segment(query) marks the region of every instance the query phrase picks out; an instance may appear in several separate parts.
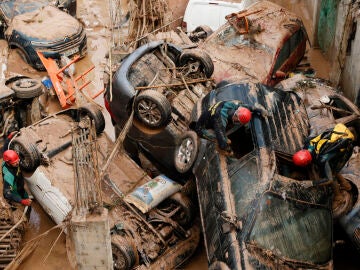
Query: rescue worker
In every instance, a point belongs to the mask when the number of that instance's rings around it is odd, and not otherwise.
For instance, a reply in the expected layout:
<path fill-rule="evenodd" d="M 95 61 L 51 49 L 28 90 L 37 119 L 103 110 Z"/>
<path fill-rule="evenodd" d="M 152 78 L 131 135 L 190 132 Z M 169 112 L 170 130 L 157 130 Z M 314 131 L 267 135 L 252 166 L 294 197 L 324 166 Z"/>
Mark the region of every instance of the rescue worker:
<path fill-rule="evenodd" d="M 299 151 L 294 154 L 293 159 L 294 164 L 298 166 L 308 166 L 313 160 L 320 170 L 320 176 L 324 178 L 319 181 L 314 183 L 316 185 L 332 184 L 334 192 L 333 209 L 335 209 L 343 203 L 343 196 L 341 196 L 340 188 L 347 190 L 351 189 L 350 183 L 343 177 L 339 173 L 348 161 L 352 154 L 353 150 L 356 133 L 353 128 L 348 128 L 343 124 L 338 124 L 332 129 L 327 130 L 321 134 L 312 138 L 310 138 L 304 149 Z"/>
<path fill-rule="evenodd" d="M 232 150 L 230 146 L 231 142 L 227 136 L 226 131 L 231 124 L 236 128 L 246 124 L 251 120 L 252 116 L 252 112 L 259 112 L 264 118 L 267 114 L 265 109 L 259 105 L 254 107 L 244 104 L 238 100 L 233 100 L 229 101 L 220 101 L 213 105 L 207 110 L 202 112 L 194 128 L 199 137 L 207 139 L 213 141 L 217 141 L 219 147 L 221 151 L 225 154 L 232 155 Z"/>
<path fill-rule="evenodd" d="M 3 154 L 2 172 L 3 182 L 3 194 L 5 198 L 11 202 L 16 202 L 26 206 L 30 206 L 32 202 L 24 188 L 24 179 L 19 165 L 20 161 L 19 155 L 13 150 L 6 150 Z"/>

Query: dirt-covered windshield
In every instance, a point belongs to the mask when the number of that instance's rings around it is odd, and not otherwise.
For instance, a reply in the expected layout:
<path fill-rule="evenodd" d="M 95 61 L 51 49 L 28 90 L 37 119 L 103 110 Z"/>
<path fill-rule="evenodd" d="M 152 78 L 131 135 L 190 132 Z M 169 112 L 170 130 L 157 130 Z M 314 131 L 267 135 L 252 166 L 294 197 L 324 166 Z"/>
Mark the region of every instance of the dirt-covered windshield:
<path fill-rule="evenodd" d="M 20 14 L 21 14 L 34 11 L 40 8 L 49 4 L 47 1 L 29 1 L 23 0 L 25 1 L 9 1 L 1 2 L 0 5 L 2 11 L 7 20 L 9 20 L 14 17 Z"/>

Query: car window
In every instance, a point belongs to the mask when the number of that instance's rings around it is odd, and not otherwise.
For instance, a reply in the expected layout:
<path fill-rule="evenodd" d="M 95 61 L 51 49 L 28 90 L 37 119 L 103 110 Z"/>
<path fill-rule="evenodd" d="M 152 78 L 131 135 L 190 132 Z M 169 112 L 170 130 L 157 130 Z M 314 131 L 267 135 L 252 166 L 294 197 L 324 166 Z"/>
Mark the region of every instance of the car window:
<path fill-rule="evenodd" d="M 24 2 L 15 1 L 8 1 L 0 3 L 0 7 L 1 9 L 7 19 L 10 19 L 17 15 L 29 12 L 31 12 L 49 4 L 47 1 Z"/>
<path fill-rule="evenodd" d="M 258 208 L 256 219 L 253 227 L 249 236 L 248 243 L 266 250 L 272 251 L 283 258 L 291 258 L 296 260 L 305 261 L 316 264 L 321 264 L 331 260 L 332 240 L 332 222 L 331 211 L 326 208 L 322 208 L 317 205 L 311 204 L 301 201 L 287 198 L 286 200 L 282 197 L 274 193 L 268 192 L 263 195 Z"/>
<path fill-rule="evenodd" d="M 229 24 L 225 26 L 227 27 L 222 28 L 211 41 L 211 42 L 221 46 L 231 47 L 232 46 L 240 46 L 240 45 L 257 49 L 265 51 L 268 53 L 272 54 L 272 49 L 263 44 L 256 42 L 256 40 L 255 39 L 251 39 L 247 37 L 249 35 L 239 34 L 239 33 L 236 29 Z"/>
<path fill-rule="evenodd" d="M 329 105 L 339 109 L 341 110 L 332 110 L 332 112 L 334 119 L 337 119 L 348 116 L 354 111 L 341 99 L 336 97 L 332 97 L 331 96 Z"/>
<path fill-rule="evenodd" d="M 250 204 L 252 200 L 256 197 L 255 194 L 258 190 L 259 173 L 258 168 L 258 162 L 256 156 L 256 152 L 254 151 L 241 160 L 235 159 L 228 159 L 228 172 L 231 182 L 231 190 L 234 198 L 236 213 L 238 217 L 242 217 L 248 210 L 246 206 Z"/>
<path fill-rule="evenodd" d="M 274 73 L 281 68 L 281 67 L 286 61 L 298 46 L 303 40 L 304 36 L 303 32 L 301 29 L 296 32 L 285 42 L 283 46 L 280 50 L 279 54 L 276 60 L 276 62 L 274 66 L 273 73 Z"/>

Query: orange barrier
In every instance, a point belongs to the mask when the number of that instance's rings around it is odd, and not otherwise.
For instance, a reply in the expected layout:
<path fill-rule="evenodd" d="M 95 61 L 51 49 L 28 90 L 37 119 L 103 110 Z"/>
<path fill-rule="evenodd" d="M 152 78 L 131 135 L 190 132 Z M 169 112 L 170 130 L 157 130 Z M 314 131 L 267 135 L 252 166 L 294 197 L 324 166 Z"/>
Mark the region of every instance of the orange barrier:
<path fill-rule="evenodd" d="M 75 103 L 75 91 L 82 91 L 92 81 L 86 81 L 85 78 L 86 75 L 96 67 L 94 66 L 91 67 L 83 73 L 74 79 L 72 76 L 67 76 L 63 73 L 68 67 L 80 59 L 78 55 L 66 65 L 60 69 L 55 59 L 49 58 L 44 57 L 43 53 L 37 51 L 37 53 L 45 68 L 46 69 L 62 108 L 67 108 Z M 90 98 L 94 99 L 105 91 L 103 89 Z M 83 81 L 81 87 L 77 84 L 79 80 Z"/>

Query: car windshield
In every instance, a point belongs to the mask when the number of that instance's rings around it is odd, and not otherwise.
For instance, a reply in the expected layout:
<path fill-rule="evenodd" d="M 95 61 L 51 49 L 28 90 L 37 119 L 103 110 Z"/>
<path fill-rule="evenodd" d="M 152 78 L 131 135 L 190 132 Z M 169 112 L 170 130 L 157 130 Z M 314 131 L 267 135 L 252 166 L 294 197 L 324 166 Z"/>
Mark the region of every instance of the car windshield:
<path fill-rule="evenodd" d="M 1 9 L 8 20 L 20 14 L 22 14 L 34 11 L 44 6 L 49 5 L 48 1 L 29 1 L 23 0 L 25 1 L 9 1 L 1 2 L 0 5 Z"/>
<path fill-rule="evenodd" d="M 250 232 L 247 241 L 249 245 L 255 248 L 260 248 L 264 250 L 272 250 L 278 256 L 284 258 L 290 258 L 315 264 L 319 264 L 326 263 L 331 256 L 331 243 L 332 219 L 330 210 L 325 206 L 326 202 L 326 193 L 306 190 L 296 187 L 296 180 L 275 174 L 276 181 L 271 184 L 276 187 L 278 192 L 266 191 L 269 186 L 265 183 L 260 182 L 260 174 L 259 161 L 257 157 L 257 151 L 252 151 L 241 160 L 227 158 L 228 170 L 231 182 L 231 191 L 234 197 L 235 208 L 237 217 L 241 218 L 247 215 L 254 207 L 254 203 L 253 199 L 259 194 L 263 194 L 255 212 L 255 219 L 253 227 L 249 228 Z M 282 162 L 280 173 L 288 172 L 289 168 L 285 169 L 286 162 L 282 160 L 277 160 L 278 167 Z M 300 179 L 309 175 L 303 172 L 298 174 L 290 171 L 290 175 Z"/>
<path fill-rule="evenodd" d="M 234 27 L 229 24 L 226 24 L 212 35 L 203 43 L 202 47 L 211 54 L 214 58 L 218 60 L 216 63 L 220 62 L 228 65 L 230 64 L 232 69 L 236 70 L 236 74 L 241 71 L 252 77 L 262 80 L 267 76 L 272 67 L 274 56 L 275 54 L 273 49 L 264 44 L 257 41 L 256 33 L 255 35 L 240 34 Z"/>
<path fill-rule="evenodd" d="M 278 256 L 285 258 L 291 258 L 296 260 L 305 261 L 315 264 L 322 264 L 328 262 L 331 257 L 331 243 L 332 219 L 330 210 L 298 200 L 287 199 L 270 192 L 266 192 L 263 196 L 258 207 L 258 209 L 255 223 L 248 240 L 250 245 L 255 245 L 265 250 L 272 251 Z"/>

